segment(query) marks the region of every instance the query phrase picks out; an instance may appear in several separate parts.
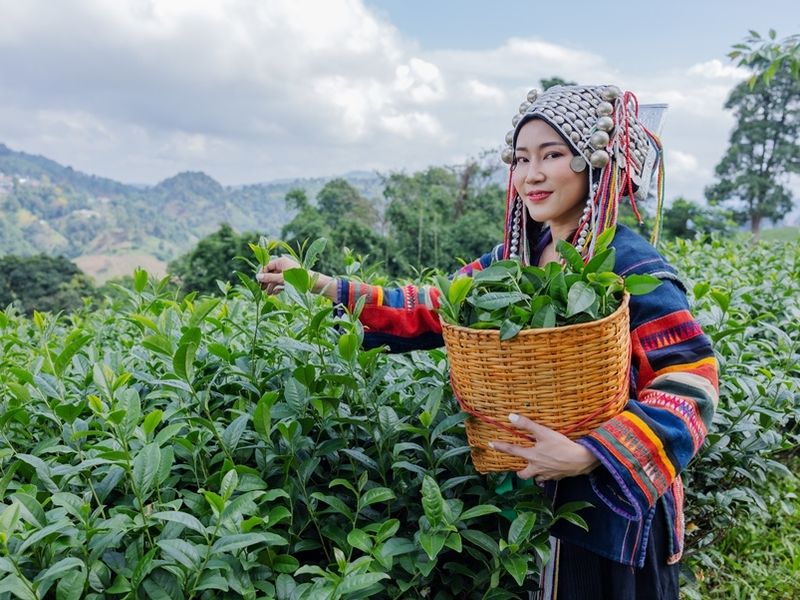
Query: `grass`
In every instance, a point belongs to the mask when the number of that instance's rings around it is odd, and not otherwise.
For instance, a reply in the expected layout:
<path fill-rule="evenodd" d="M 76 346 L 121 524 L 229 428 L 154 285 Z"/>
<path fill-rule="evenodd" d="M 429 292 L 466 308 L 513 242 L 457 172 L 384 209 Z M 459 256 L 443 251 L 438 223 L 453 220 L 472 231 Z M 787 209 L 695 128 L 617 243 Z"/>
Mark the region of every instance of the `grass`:
<path fill-rule="evenodd" d="M 800 227 L 795 226 L 793 227 L 785 226 L 787 227 L 778 227 L 762 230 L 760 233 L 760 238 L 769 241 L 773 240 L 784 241 L 794 241 L 800 239 Z"/>
<path fill-rule="evenodd" d="M 774 480 L 775 501 L 771 503 L 770 517 L 767 521 L 741 523 L 729 532 L 717 545 L 717 568 L 695 568 L 697 583 L 684 590 L 684 598 L 701 598 L 705 600 L 758 600 L 766 598 L 773 600 L 796 600 L 800 584 L 800 507 L 797 502 L 800 491 L 800 480 L 796 477 L 786 477 Z M 800 457 L 794 457 L 787 465 L 794 474 L 800 469 Z"/>

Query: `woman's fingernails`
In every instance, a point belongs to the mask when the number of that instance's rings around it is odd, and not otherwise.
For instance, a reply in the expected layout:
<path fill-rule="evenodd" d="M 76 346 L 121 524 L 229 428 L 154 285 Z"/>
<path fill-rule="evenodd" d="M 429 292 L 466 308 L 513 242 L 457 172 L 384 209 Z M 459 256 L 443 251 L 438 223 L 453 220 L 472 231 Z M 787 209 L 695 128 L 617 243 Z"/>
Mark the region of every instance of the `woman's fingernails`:
<path fill-rule="evenodd" d="M 488 442 L 488 444 L 489 448 L 494 449 L 495 449 L 495 446 L 493 442 Z"/>
<path fill-rule="evenodd" d="M 265 277 L 266 276 L 262 273 L 260 272 L 256 274 L 256 277 L 257 281 L 263 281 Z"/>
<path fill-rule="evenodd" d="M 512 413 L 511 412 L 508 416 L 508 420 L 512 423 L 516 423 L 519 419 L 520 418 L 518 414 Z"/>

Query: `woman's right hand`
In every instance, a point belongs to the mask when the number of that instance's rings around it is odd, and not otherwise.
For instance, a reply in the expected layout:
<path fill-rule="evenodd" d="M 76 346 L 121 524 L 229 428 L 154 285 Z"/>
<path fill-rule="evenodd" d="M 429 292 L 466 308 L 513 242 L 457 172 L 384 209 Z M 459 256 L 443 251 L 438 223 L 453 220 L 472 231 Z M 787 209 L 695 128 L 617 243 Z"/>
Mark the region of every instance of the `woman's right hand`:
<path fill-rule="evenodd" d="M 256 278 L 259 282 L 261 286 L 268 294 L 273 295 L 279 293 L 284 287 L 284 279 L 283 272 L 287 270 L 302 267 L 299 263 L 290 257 L 284 256 L 272 260 L 257 273 Z M 321 293 L 335 300 L 336 292 L 336 286 L 332 285 L 335 280 L 329 276 L 309 271 L 309 275 L 314 281 L 313 292 L 317 293 Z"/>

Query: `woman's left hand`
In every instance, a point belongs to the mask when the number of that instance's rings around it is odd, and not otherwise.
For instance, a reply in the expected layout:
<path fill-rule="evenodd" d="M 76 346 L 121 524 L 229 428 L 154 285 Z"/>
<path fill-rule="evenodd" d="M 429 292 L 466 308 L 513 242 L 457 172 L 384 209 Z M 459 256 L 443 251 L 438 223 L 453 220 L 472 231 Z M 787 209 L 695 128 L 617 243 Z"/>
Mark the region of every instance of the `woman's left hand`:
<path fill-rule="evenodd" d="M 597 458 L 586 448 L 558 432 L 538 424 L 523 416 L 511 414 L 508 419 L 516 428 L 529 433 L 535 441 L 534 447 L 523 447 L 499 441 L 490 443 L 491 448 L 528 460 L 528 465 L 516 473 L 521 479 L 528 479 L 534 476 L 539 483 L 550 480 L 556 480 L 588 473 L 599 465 Z"/>

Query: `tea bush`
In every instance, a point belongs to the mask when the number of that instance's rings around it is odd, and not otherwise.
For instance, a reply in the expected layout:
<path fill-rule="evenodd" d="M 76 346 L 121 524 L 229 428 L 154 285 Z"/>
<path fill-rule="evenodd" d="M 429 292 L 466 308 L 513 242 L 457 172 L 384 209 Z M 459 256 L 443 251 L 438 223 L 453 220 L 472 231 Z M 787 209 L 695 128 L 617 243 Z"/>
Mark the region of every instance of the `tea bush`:
<path fill-rule="evenodd" d="M 524 598 L 547 551 L 547 529 L 555 518 L 580 519 L 571 512 L 552 515 L 535 485 L 498 493 L 503 476 L 478 476 L 470 464 L 461 420 L 449 388 L 446 356 L 439 350 L 397 356 L 358 348 L 363 331 L 354 317 L 336 315 L 328 303 L 305 292 L 308 282 L 298 275 L 282 297 L 265 297 L 249 278 L 219 299 L 191 295 L 179 300 L 165 285 L 137 272 L 132 287 L 104 309 L 57 316 L 36 313 L 29 320 L 8 308 L 0 317 L 0 598 L 208 598 L 217 597 L 274 598 Z M 720 358 L 722 399 L 708 443 L 687 473 L 687 513 L 691 568 L 725 568 L 717 538 L 739 522 L 791 508 L 794 498 L 781 496 L 775 479 L 792 477 L 783 464 L 798 443 L 798 353 L 800 250 L 797 244 L 748 246 L 716 241 L 678 243 L 665 249 L 690 285 L 698 317 L 712 338 Z"/>
<path fill-rule="evenodd" d="M 796 474 L 785 466 L 800 449 L 800 245 L 797 241 L 750 244 L 746 241 L 710 239 L 703 241 L 678 241 L 667 246 L 665 252 L 682 275 L 689 289 L 694 312 L 713 342 L 720 368 L 720 404 L 705 446 L 687 471 L 687 541 L 689 564 L 696 570 L 719 570 L 725 567 L 730 544 L 723 539 L 732 529 L 776 518 L 775 512 L 790 514 L 797 509 L 797 498 L 786 491 L 796 488 Z"/>
<path fill-rule="evenodd" d="M 442 351 L 402 356 L 360 350 L 361 326 L 350 317 L 340 317 L 301 284 L 286 291 L 286 300 L 264 296 L 254 281 L 220 299 L 189 296 L 179 302 L 166 291 L 165 282 L 150 282 L 139 272 L 125 301 L 102 311 L 59 317 L 36 313 L 30 321 L 9 310 L 1 314 L 3 391 L 1 433 L 0 595 L 33 599 L 55 593 L 60 598 L 105 597 L 210 598 L 225 594 L 250 598 L 363 598 L 368 597 L 515 598 L 537 570 L 537 557 L 547 556 L 547 530 L 554 518 L 578 519 L 570 513 L 551 515 L 535 485 L 502 495 L 494 491 L 500 479 L 479 477 L 471 468 L 460 415 L 449 392 L 447 362 Z"/>

